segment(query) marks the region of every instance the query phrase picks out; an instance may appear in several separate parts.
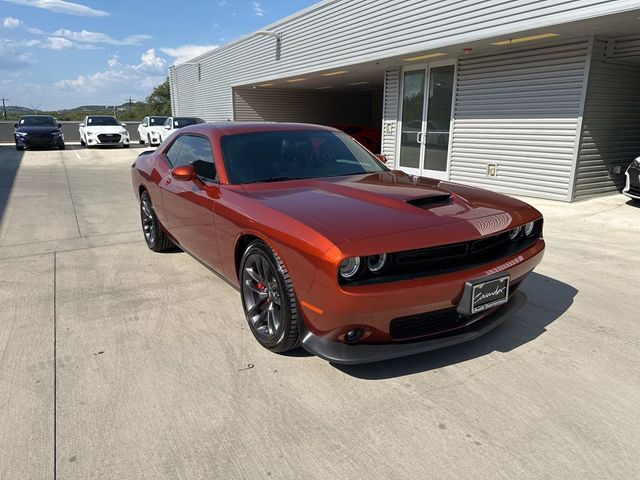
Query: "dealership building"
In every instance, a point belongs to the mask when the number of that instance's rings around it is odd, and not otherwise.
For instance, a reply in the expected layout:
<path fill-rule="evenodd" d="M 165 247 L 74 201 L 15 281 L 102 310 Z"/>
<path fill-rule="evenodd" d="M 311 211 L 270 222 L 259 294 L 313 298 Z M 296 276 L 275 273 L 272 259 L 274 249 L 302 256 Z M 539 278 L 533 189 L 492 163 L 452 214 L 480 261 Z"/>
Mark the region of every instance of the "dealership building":
<path fill-rule="evenodd" d="M 283 121 L 375 127 L 381 134 L 381 149 L 390 167 L 412 173 L 480 186 L 505 193 L 569 201 L 620 191 L 624 183 L 624 170 L 640 152 L 640 0 L 325 0 L 268 27 L 169 69 L 173 115 L 201 117 L 208 121 Z"/>

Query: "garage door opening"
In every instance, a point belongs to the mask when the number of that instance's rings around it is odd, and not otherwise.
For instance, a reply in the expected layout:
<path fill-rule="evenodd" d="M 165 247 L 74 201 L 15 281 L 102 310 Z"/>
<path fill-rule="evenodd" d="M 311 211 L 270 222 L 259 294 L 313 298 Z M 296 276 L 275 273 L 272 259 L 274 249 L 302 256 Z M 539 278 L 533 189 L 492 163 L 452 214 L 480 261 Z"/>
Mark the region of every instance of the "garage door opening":
<path fill-rule="evenodd" d="M 234 121 L 265 121 L 311 123 L 332 126 L 344 131 L 353 137 L 374 153 L 380 153 L 383 94 L 383 72 L 338 79 L 318 74 L 316 79 L 310 77 L 296 83 L 294 79 L 233 88 Z"/>

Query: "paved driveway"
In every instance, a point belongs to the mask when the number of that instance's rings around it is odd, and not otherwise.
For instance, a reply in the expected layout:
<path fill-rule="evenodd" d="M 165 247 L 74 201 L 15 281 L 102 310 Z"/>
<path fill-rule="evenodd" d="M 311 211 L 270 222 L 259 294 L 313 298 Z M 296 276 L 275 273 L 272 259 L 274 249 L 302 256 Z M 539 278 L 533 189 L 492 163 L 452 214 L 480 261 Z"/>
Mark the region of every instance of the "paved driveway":
<path fill-rule="evenodd" d="M 640 210 L 618 195 L 571 205 L 533 200 L 546 216 L 547 256 L 523 287 L 531 302 L 509 322 L 475 342 L 415 357 L 366 366 L 338 367 L 301 352 L 284 357 L 260 349 L 243 322 L 238 292 L 184 253 L 154 254 L 144 246 L 128 169 L 140 149 L 19 152 L 0 146 L 0 479 L 172 479 L 341 478 L 528 479 L 640 479 Z"/>

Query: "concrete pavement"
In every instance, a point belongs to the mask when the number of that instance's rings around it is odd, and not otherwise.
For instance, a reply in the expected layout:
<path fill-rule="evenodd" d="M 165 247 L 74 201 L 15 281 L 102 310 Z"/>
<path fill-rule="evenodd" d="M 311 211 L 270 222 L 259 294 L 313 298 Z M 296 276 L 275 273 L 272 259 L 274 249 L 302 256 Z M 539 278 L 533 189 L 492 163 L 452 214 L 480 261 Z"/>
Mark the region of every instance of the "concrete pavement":
<path fill-rule="evenodd" d="M 531 199 L 545 215 L 546 259 L 523 286 L 531 302 L 511 320 L 475 342 L 418 356 L 373 365 L 338 367 L 301 352 L 281 357 L 259 348 L 243 321 L 238 292 L 184 253 L 153 254 L 144 246 L 128 168 L 140 149 L 41 151 L 19 153 L 7 146 L 0 148 L 0 479 L 167 479 L 344 478 L 533 479 L 628 479 L 640 477 L 640 323 L 639 268 L 640 209 L 619 195 L 570 205 Z"/>

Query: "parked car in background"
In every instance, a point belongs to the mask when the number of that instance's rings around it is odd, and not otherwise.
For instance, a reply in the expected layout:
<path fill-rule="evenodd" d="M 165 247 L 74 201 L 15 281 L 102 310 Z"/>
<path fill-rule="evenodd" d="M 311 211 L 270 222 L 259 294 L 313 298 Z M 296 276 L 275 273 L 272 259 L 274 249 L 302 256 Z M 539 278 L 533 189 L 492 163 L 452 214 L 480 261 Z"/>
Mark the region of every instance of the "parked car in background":
<path fill-rule="evenodd" d="M 155 151 L 139 156 L 132 166 L 132 184 L 139 203 L 143 236 L 150 250 L 160 252 L 178 245 L 239 288 L 242 308 L 251 332 L 262 346 L 274 352 L 284 352 L 299 346 L 334 363 L 364 363 L 423 352 L 471 340 L 496 327 L 526 302 L 526 296 L 518 287 L 541 260 L 545 249 L 542 214 L 520 200 L 476 188 L 390 170 L 347 134 L 332 128 L 303 124 L 253 123 L 221 123 L 189 126 L 178 131 Z"/>
<path fill-rule="evenodd" d="M 168 138 L 175 130 L 182 128 L 186 126 L 193 125 L 206 122 L 203 119 L 198 117 L 168 117 L 164 123 L 162 129 L 160 129 L 160 142 L 162 142 Z"/>
<path fill-rule="evenodd" d="M 81 145 L 91 148 L 96 146 L 107 145 L 120 145 L 124 148 L 129 148 L 130 144 L 129 132 L 124 128 L 127 124 L 121 123 L 115 116 L 97 115 L 90 115 L 85 117 L 84 122 L 79 124 L 79 132 Z"/>
<path fill-rule="evenodd" d="M 164 124 L 168 117 L 164 116 L 150 116 L 143 119 L 137 129 L 139 138 L 139 143 L 142 144 L 156 145 L 161 143 L 160 138 L 160 133 Z"/>
<path fill-rule="evenodd" d="M 640 157 L 637 157 L 631 164 L 626 171 L 626 183 L 623 192 L 625 195 L 635 200 L 640 201 Z"/>
<path fill-rule="evenodd" d="M 380 129 L 361 125 L 340 124 L 336 125 L 332 125 L 332 127 L 345 132 L 364 146 L 373 153 L 380 153 L 381 149 L 381 139 L 382 133 Z"/>
<path fill-rule="evenodd" d="M 61 126 L 54 117 L 41 115 L 29 115 L 21 117 L 15 125 L 14 135 L 15 145 L 17 150 L 23 150 L 30 147 L 52 147 L 61 149 L 65 149 L 64 135 Z"/>

